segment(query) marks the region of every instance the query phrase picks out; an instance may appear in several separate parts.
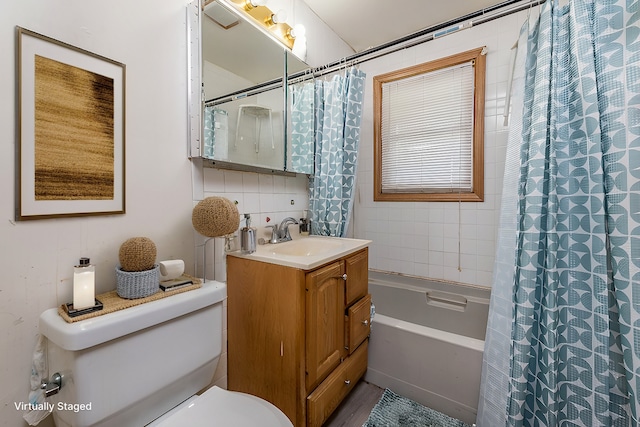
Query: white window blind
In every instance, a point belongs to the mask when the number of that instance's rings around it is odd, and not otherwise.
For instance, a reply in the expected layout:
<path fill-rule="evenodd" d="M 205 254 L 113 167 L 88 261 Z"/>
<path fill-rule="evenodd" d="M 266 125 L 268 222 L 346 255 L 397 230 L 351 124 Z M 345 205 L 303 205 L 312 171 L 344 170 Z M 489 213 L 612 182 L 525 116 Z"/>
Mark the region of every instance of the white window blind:
<path fill-rule="evenodd" d="M 474 64 L 470 62 L 382 84 L 381 139 L 381 184 L 383 193 L 440 193 L 449 192 L 460 193 L 473 191 L 473 131 L 474 109 Z"/>

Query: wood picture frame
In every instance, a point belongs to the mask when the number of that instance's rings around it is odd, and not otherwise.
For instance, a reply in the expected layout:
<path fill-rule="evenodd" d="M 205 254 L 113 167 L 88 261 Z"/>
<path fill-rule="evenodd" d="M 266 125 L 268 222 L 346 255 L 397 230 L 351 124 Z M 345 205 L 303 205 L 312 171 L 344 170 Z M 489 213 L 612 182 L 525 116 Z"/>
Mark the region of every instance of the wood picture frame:
<path fill-rule="evenodd" d="M 16 220 L 24 220 L 95 215 L 125 214 L 125 84 L 126 68 L 123 64 L 20 27 L 16 27 L 16 97 L 17 101 L 16 148 Z"/>

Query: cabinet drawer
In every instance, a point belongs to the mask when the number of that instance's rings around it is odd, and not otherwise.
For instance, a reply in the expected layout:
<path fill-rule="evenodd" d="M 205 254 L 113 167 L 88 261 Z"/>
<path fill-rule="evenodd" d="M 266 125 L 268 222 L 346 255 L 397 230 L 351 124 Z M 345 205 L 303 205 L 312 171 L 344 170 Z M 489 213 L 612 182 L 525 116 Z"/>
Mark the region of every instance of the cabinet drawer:
<path fill-rule="evenodd" d="M 368 248 L 367 248 L 345 259 L 345 271 L 347 275 L 345 295 L 345 305 L 348 306 L 368 293 Z"/>
<path fill-rule="evenodd" d="M 368 341 L 365 341 L 357 350 L 334 370 L 307 398 L 307 427 L 321 427 L 324 422 L 333 412 L 358 381 L 364 374 L 367 368 L 367 357 Z"/>
<path fill-rule="evenodd" d="M 345 336 L 346 334 L 346 344 L 349 354 L 353 353 L 360 344 L 370 333 L 370 315 L 371 295 L 368 295 L 361 299 L 349 308 L 347 318 Z"/>

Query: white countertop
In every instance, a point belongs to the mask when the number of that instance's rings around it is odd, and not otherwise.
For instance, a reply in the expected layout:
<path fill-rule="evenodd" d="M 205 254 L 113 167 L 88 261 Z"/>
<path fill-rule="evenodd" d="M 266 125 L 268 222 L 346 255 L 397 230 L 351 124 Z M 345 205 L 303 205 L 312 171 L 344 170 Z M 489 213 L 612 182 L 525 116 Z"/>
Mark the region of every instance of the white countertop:
<path fill-rule="evenodd" d="M 329 262 L 343 257 L 369 246 L 371 240 L 318 236 L 304 236 L 283 243 L 258 245 L 256 252 L 249 254 L 244 254 L 239 251 L 229 252 L 227 255 L 306 270 L 310 270 Z"/>

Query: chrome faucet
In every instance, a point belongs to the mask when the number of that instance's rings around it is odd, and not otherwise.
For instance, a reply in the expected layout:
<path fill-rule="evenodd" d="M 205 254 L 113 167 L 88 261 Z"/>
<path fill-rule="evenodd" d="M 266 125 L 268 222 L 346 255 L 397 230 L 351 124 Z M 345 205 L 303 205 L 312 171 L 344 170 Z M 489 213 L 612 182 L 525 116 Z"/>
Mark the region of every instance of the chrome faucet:
<path fill-rule="evenodd" d="M 268 225 L 266 226 L 272 228 L 272 234 L 269 243 L 275 244 L 292 240 L 288 226 L 291 224 L 299 224 L 295 219 L 291 217 L 287 217 L 281 221 L 280 225 L 275 224 L 273 225 Z"/>

